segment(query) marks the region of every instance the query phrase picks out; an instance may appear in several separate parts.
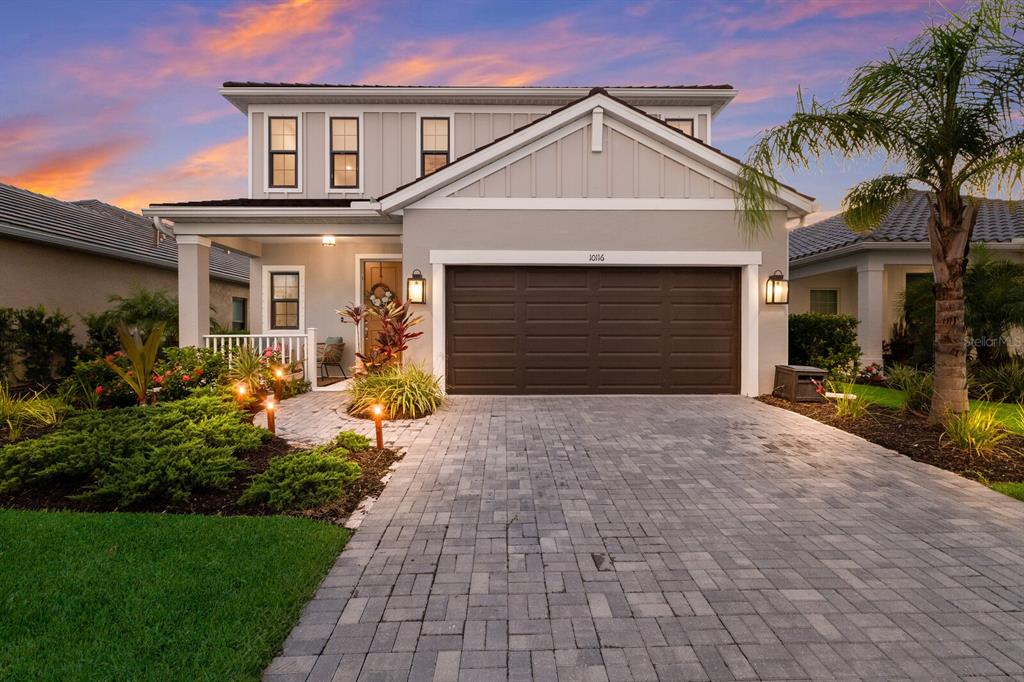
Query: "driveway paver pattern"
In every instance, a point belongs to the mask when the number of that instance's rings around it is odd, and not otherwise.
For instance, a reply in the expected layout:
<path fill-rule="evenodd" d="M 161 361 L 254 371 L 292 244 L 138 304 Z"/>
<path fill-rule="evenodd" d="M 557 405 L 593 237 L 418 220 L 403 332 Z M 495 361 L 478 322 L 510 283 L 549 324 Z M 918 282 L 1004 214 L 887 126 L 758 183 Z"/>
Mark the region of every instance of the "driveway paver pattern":
<path fill-rule="evenodd" d="M 917 462 L 799 415 L 740 397 L 457 397 L 408 438 L 407 455 L 265 674 L 267 680 L 442 680 L 1021 679 L 1024 675 L 1024 505 L 970 481 Z"/>

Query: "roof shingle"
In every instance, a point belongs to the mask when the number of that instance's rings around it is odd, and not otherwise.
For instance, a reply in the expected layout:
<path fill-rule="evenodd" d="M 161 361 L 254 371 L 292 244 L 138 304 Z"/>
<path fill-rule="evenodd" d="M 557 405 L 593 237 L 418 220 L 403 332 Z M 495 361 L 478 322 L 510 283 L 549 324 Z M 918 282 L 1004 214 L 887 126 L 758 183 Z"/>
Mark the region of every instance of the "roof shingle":
<path fill-rule="evenodd" d="M 878 228 L 870 232 L 857 233 L 848 228 L 842 213 L 814 224 L 789 231 L 789 256 L 791 261 L 858 243 L 901 242 L 912 243 L 928 241 L 929 198 L 926 192 L 912 191 L 904 201 L 896 205 L 883 219 Z M 1009 242 L 1015 239 L 1024 239 L 1024 207 L 1021 203 L 989 198 L 976 198 L 980 203 L 973 239 L 977 242 Z"/>
<path fill-rule="evenodd" d="M 151 219 L 96 200 L 65 202 L 0 182 L 0 235 L 68 248 L 173 269 L 177 268 L 177 245 L 173 239 L 163 238 L 157 244 Z M 240 282 L 249 282 L 249 258 L 241 254 L 229 253 L 217 247 L 210 249 L 210 272 L 213 277 Z"/>

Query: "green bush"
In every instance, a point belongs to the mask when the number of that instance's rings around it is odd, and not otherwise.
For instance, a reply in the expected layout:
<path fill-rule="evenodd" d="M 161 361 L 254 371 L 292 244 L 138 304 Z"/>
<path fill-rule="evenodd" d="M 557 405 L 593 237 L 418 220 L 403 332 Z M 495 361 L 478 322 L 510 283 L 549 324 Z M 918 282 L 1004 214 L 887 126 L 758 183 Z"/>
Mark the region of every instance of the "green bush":
<path fill-rule="evenodd" d="M 16 343 L 15 310 L 10 308 L 0 308 L 0 381 L 7 381 L 13 368 L 13 362 L 16 350 Z"/>
<path fill-rule="evenodd" d="M 159 323 L 165 324 L 162 346 L 172 346 L 177 344 L 178 312 L 176 300 L 164 291 L 136 288 L 128 296 L 110 295 L 107 300 L 113 305 L 108 311 L 83 316 L 89 338 L 90 348 L 99 355 L 108 355 L 120 348 L 117 332 L 118 328 L 123 325 L 146 336 Z"/>
<path fill-rule="evenodd" d="M 107 361 L 120 363 L 127 369 L 128 363 L 122 352 L 118 351 L 104 358 L 100 358 L 78 362 L 69 377 L 61 384 L 59 392 L 65 401 L 85 409 L 127 407 L 138 403 L 134 392 L 113 370 Z"/>
<path fill-rule="evenodd" d="M 857 319 L 851 316 L 816 313 L 790 314 L 789 321 L 789 360 L 791 364 L 815 366 L 828 371 L 831 376 L 850 376 L 859 366 L 861 350 L 857 342 Z"/>
<path fill-rule="evenodd" d="M 304 509 L 321 506 L 342 497 L 346 485 L 360 478 L 361 470 L 357 463 L 347 459 L 343 450 L 325 451 L 316 449 L 297 453 L 272 458 L 266 470 L 254 477 L 251 484 L 237 501 L 240 506 L 262 505 L 273 511 L 280 511 L 288 509 Z"/>
<path fill-rule="evenodd" d="M 933 379 L 932 375 L 909 366 L 897 364 L 886 370 L 890 384 L 903 391 L 905 395 L 903 409 L 918 414 L 927 414 L 930 410 L 934 390 Z"/>
<path fill-rule="evenodd" d="M 235 453 L 257 448 L 270 434 L 247 422 L 242 412 L 229 401 L 213 395 L 197 395 L 184 400 L 148 407 L 134 407 L 81 413 L 67 419 L 58 430 L 37 439 L 12 444 L 0 449 L 0 492 L 59 481 L 73 484 L 81 492 L 73 497 L 121 507 L 152 500 L 186 501 L 195 489 L 226 487 L 245 466 Z"/>
<path fill-rule="evenodd" d="M 45 388 L 59 382 L 72 371 L 78 352 L 68 318 L 59 312 L 48 314 L 43 306 L 6 311 L 2 325 L 11 325 L 5 333 L 14 341 L 7 350 L 13 349 L 13 356 L 20 358 L 24 371 L 24 379 L 29 385 Z"/>
<path fill-rule="evenodd" d="M 1000 365 L 984 365 L 980 364 L 974 368 L 970 375 L 970 382 L 972 393 L 976 396 L 1005 402 L 1018 403 L 1024 402 L 1024 358 L 1015 355 L 1010 361 Z"/>
<path fill-rule="evenodd" d="M 370 440 L 366 437 L 351 431 L 343 431 L 338 434 L 327 447 L 332 450 L 344 450 L 349 453 L 366 451 L 370 446 Z"/>
<path fill-rule="evenodd" d="M 421 368 L 414 365 L 401 366 L 391 365 L 378 372 L 372 372 L 356 376 L 348 390 L 351 401 L 347 410 L 354 415 L 367 415 L 373 406 L 378 404 L 383 405 L 387 419 L 418 418 L 431 414 L 444 402 L 438 378 Z"/>

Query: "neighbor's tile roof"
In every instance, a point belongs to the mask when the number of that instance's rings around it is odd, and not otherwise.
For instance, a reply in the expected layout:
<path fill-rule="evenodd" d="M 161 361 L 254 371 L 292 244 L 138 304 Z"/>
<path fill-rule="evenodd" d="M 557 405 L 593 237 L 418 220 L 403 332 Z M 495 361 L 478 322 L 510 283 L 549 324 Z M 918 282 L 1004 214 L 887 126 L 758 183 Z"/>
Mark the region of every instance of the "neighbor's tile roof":
<path fill-rule="evenodd" d="M 153 224 L 148 218 L 96 200 L 65 202 L 0 182 L 0 235 L 46 244 L 172 269 L 177 269 L 177 245 L 172 238 L 164 238 L 156 243 Z M 240 282 L 249 282 L 249 257 L 213 247 L 210 251 L 210 270 L 213 277 Z"/>
<path fill-rule="evenodd" d="M 833 250 L 856 243 L 901 242 L 928 242 L 927 224 L 929 217 L 928 194 L 920 191 L 912 191 L 908 198 L 893 208 L 874 231 L 857 233 L 848 228 L 842 213 L 809 226 L 795 229 L 789 232 L 789 251 L 790 261 Z M 1024 239 L 1024 206 L 1019 202 L 1010 202 L 997 199 L 979 198 L 980 206 L 974 234 L 974 242 L 1008 242 L 1014 239 Z"/>

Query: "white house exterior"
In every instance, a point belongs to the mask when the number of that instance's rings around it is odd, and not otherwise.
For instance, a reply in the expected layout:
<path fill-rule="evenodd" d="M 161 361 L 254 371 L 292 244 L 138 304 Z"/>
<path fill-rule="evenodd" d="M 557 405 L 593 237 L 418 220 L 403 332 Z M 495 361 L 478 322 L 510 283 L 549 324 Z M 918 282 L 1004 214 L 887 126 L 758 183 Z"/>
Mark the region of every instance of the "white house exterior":
<path fill-rule="evenodd" d="M 425 320 L 405 357 L 442 375 L 449 391 L 475 393 L 759 393 L 771 390 L 774 364 L 786 362 L 787 307 L 764 302 L 767 276 L 788 270 L 786 219 L 813 211 L 813 199 L 783 186 L 774 203 L 775 228 L 770 236 L 748 242 L 739 228 L 734 187 L 740 163 L 711 146 L 713 119 L 737 93 L 729 86 L 586 89 L 334 86 L 228 82 L 220 92 L 249 119 L 249 196 L 241 199 L 152 205 L 145 214 L 172 223 L 179 246 L 179 292 L 182 343 L 220 343 L 207 339 L 208 251 L 213 243 L 251 255 L 250 327 L 260 335 L 342 336 L 350 354 L 363 345 L 365 331 L 341 324 L 335 310 L 373 295 L 405 298 L 406 280 L 417 272 L 426 279 L 426 302 L 412 307 Z"/>

